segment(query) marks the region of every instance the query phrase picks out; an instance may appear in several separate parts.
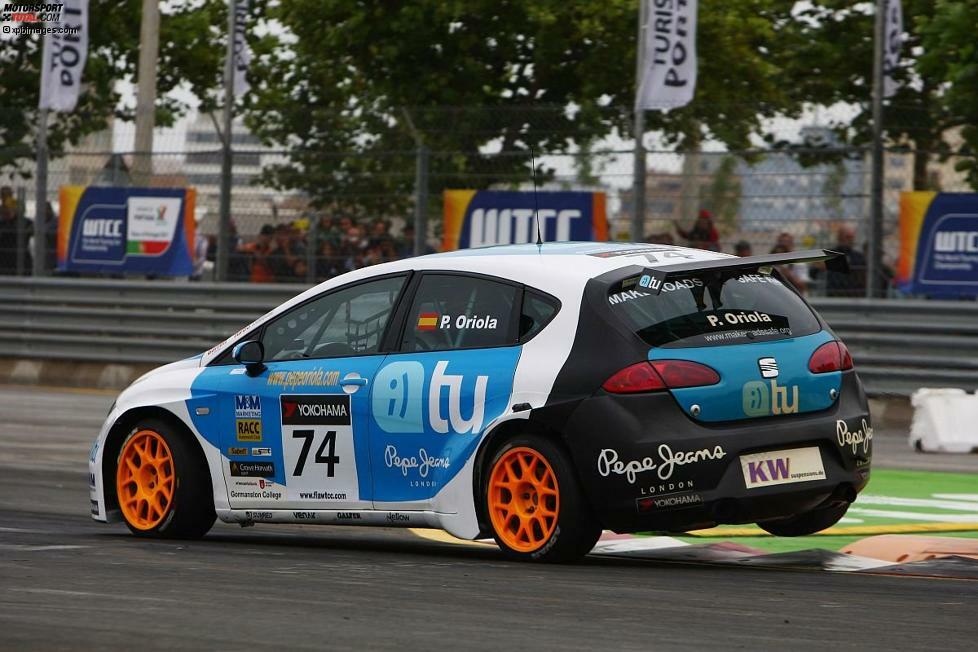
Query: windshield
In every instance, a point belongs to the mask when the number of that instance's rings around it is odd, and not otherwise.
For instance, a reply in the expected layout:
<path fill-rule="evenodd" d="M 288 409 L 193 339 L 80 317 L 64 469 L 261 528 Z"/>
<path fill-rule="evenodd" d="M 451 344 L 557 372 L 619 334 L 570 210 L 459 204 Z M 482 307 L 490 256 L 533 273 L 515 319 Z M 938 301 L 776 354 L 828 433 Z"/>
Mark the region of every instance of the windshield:
<path fill-rule="evenodd" d="M 807 304 L 775 276 L 745 273 L 713 273 L 666 281 L 659 296 L 638 285 L 640 275 L 629 277 L 611 286 L 607 299 L 608 309 L 628 325 L 647 345 L 659 347 L 694 347 L 776 340 L 812 334 L 820 330 L 819 322 Z"/>

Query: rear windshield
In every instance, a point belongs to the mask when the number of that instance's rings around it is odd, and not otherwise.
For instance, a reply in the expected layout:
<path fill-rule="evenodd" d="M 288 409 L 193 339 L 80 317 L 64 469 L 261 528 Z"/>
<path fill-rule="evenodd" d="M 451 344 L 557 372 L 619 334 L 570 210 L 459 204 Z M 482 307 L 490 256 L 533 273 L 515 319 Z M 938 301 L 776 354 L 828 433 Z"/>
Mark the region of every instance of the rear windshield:
<path fill-rule="evenodd" d="M 723 275 L 714 273 L 667 281 L 659 296 L 638 285 L 640 276 L 629 277 L 611 287 L 607 299 L 608 309 L 626 324 L 651 347 L 694 347 L 776 340 L 812 334 L 820 330 L 819 322 L 807 304 L 775 276 L 757 274 Z"/>

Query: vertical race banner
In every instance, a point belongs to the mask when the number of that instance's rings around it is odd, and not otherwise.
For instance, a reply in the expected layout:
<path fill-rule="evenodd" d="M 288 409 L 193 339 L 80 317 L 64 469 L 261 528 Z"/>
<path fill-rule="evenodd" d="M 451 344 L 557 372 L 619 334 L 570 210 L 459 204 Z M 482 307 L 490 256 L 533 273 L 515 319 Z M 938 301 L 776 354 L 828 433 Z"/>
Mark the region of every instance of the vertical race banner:
<path fill-rule="evenodd" d="M 687 105 L 693 98 L 697 79 L 696 31 L 697 25 L 697 0 L 641 0 L 648 3 L 644 43 L 640 44 L 643 49 L 643 69 L 636 98 L 637 109 L 671 109 Z"/>
<path fill-rule="evenodd" d="M 900 213 L 900 254 L 896 276 L 897 286 L 904 291 L 939 298 L 978 297 L 978 193 L 940 193 L 928 191 L 901 192 Z"/>
<path fill-rule="evenodd" d="M 88 273 L 127 273 L 169 276 L 185 276 L 192 274 L 195 227 L 194 213 L 195 193 L 194 189 L 170 188 L 124 188 L 68 186 L 61 188 L 57 251 L 58 270 Z"/>
<path fill-rule="evenodd" d="M 531 243 L 536 241 L 535 211 L 539 223 L 543 241 L 606 241 L 608 236 L 605 194 L 600 192 L 537 192 L 470 190 L 446 190 L 444 196 L 444 214 L 443 251 L 501 244 Z"/>
<path fill-rule="evenodd" d="M 884 97 L 891 97 L 897 92 L 897 84 L 893 76 L 894 71 L 898 69 L 903 39 L 903 21 L 901 0 L 886 0 L 885 35 L 883 50 L 884 82 Z"/>
<path fill-rule="evenodd" d="M 60 112 L 71 112 L 75 108 L 80 92 L 82 74 L 87 58 L 88 34 L 88 0 L 63 0 L 64 5 L 59 26 L 51 29 L 59 29 L 61 33 L 45 32 L 43 44 L 41 81 L 39 109 L 48 109 Z"/>
<path fill-rule="evenodd" d="M 251 52 L 246 40 L 246 24 L 249 5 L 249 0 L 238 0 L 235 4 L 235 28 L 233 36 L 233 47 L 234 95 L 236 99 L 245 95 L 250 90 L 250 85 L 247 79 L 247 71 L 250 64 Z"/>

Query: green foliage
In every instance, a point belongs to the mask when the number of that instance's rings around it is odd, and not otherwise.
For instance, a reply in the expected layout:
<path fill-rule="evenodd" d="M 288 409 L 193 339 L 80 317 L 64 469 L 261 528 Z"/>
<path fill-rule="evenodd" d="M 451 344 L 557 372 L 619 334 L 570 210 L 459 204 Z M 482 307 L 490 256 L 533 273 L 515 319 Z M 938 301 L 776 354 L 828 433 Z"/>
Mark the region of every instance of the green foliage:
<path fill-rule="evenodd" d="M 289 162 L 268 171 L 270 183 L 304 189 L 321 204 L 343 205 L 354 211 L 398 210 L 380 196 L 408 195 L 413 184 L 411 151 L 420 138 L 432 149 L 432 194 L 480 179 L 483 186 L 529 179 L 529 153 L 562 153 L 614 132 L 629 134 L 634 87 L 638 0 L 609 0 L 599 3 L 552 0 L 415 0 L 409 3 L 378 0 L 292 0 L 270 8 L 268 16 L 287 28 L 288 48 L 275 48 L 269 43 L 252 71 L 260 89 L 248 106 L 248 125 L 267 141 L 294 145 Z M 745 147 L 764 116 L 798 111 L 801 104 L 790 96 L 780 72 L 790 49 L 778 33 L 794 2 L 782 0 L 703 0 L 700 7 L 699 40 L 701 50 L 699 84 L 695 100 L 685 109 L 648 114 L 648 130 L 662 130 L 670 143 L 693 145 L 710 135 L 736 148 Z M 330 153 L 351 151 L 363 156 L 336 157 Z"/>
<path fill-rule="evenodd" d="M 60 155 L 67 142 L 76 143 L 86 135 L 104 129 L 112 116 L 125 120 L 134 119 L 134 107 L 121 105 L 116 83 L 122 81 L 136 82 L 142 0 L 89 0 L 89 53 L 83 76 L 83 88 L 76 110 L 69 114 L 51 112 L 49 120 L 49 146 L 53 156 Z M 188 89 L 200 99 L 204 109 L 213 107 L 219 97 L 226 28 L 226 3 L 221 0 L 185 0 L 166 3 L 161 7 L 159 65 L 157 75 L 157 125 L 168 126 L 191 107 L 168 94 L 176 88 Z M 14 167 L 32 157 L 37 124 L 42 38 L 36 34 L 3 42 L 0 51 L 0 169 Z"/>

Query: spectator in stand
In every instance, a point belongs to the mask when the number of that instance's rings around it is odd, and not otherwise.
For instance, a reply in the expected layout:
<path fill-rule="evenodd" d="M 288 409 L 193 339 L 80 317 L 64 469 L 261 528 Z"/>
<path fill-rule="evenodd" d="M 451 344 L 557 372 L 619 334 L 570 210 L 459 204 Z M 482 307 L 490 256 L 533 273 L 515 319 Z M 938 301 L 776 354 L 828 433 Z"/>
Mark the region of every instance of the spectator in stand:
<path fill-rule="evenodd" d="M 740 257 L 747 257 L 753 255 L 752 249 L 752 245 L 748 241 L 744 240 L 739 240 L 735 245 L 734 254 Z"/>
<path fill-rule="evenodd" d="M 209 238 L 201 232 L 201 215 L 195 215 L 196 225 L 192 274 L 190 276 L 190 281 L 201 281 L 203 277 L 206 264 L 209 245 Z"/>
<path fill-rule="evenodd" d="M 361 227 L 353 225 L 346 231 L 346 235 L 340 246 L 340 255 L 346 259 L 345 266 L 349 269 L 355 269 L 361 267 L 363 263 L 363 257 L 368 244 Z"/>
<path fill-rule="evenodd" d="M 826 270 L 824 264 L 813 264 L 811 272 L 812 278 L 820 278 L 825 275 L 826 296 L 845 297 L 862 296 L 865 292 L 866 268 L 866 258 L 861 251 L 854 249 L 856 235 L 854 230 L 849 225 L 842 225 L 837 229 L 836 244 L 830 249 L 846 255 L 850 269 L 849 274 Z"/>
<path fill-rule="evenodd" d="M 714 224 L 712 213 L 707 210 L 700 210 L 696 221 L 690 230 L 684 230 L 677 223 L 676 230 L 680 236 L 686 239 L 690 247 L 715 251 L 719 251 L 719 236 Z"/>
<path fill-rule="evenodd" d="M 275 228 L 269 224 L 263 225 L 255 242 L 247 244 L 240 249 L 250 258 L 250 272 L 249 281 L 256 283 L 269 283 L 274 282 L 275 276 L 270 259 L 275 247 L 273 239 Z"/>
<path fill-rule="evenodd" d="M 321 245 L 316 262 L 317 265 L 316 274 L 317 279 L 324 280 L 332 278 L 348 271 L 344 264 L 345 260 L 339 253 L 335 244 L 330 240 L 325 240 Z"/>
<path fill-rule="evenodd" d="M 8 186 L 3 186 L 0 190 L 0 274 L 13 274 L 16 270 L 16 249 L 17 243 L 16 228 L 18 213 L 16 200 L 13 195 L 12 189 Z"/>
<path fill-rule="evenodd" d="M 806 293 L 811 279 L 809 275 L 808 266 L 802 263 L 783 265 L 777 267 L 783 278 L 789 282 L 802 294 Z M 775 246 L 771 249 L 770 253 L 788 253 L 795 250 L 794 236 L 791 233 L 783 232 L 778 235 Z"/>
<path fill-rule="evenodd" d="M 645 240 L 645 242 L 651 244 L 674 245 L 674 239 L 671 233 L 667 232 L 650 234 Z"/>

